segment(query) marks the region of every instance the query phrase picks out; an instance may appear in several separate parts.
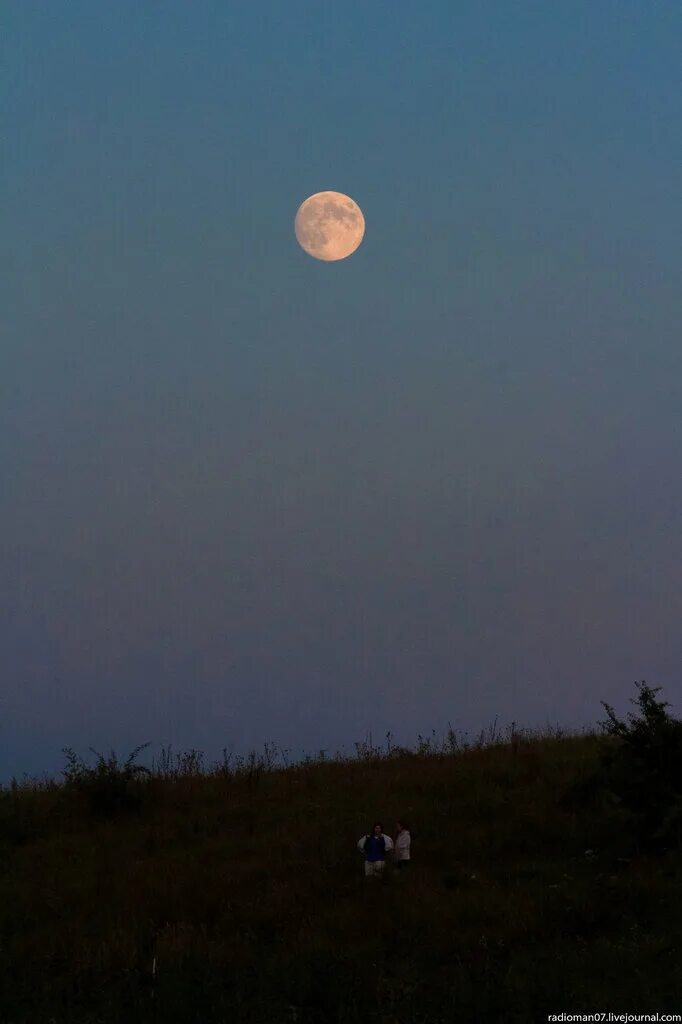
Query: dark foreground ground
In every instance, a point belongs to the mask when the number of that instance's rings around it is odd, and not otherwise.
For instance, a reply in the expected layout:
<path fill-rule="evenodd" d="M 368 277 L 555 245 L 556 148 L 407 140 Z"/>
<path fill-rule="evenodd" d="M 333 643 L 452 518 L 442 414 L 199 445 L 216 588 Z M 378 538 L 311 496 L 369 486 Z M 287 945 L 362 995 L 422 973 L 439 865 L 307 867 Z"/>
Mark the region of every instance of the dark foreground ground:
<path fill-rule="evenodd" d="M 73 788 L 47 783 L 0 794 L 0 1021 L 4 1024 L 257 1024 L 349 1024 L 360 1021 L 402 1024 L 489 1021 L 545 1021 L 549 1013 L 682 1011 L 682 863 L 676 851 L 645 852 L 633 841 L 618 807 L 580 787 L 595 767 L 597 736 L 528 738 L 489 747 L 445 754 L 396 752 L 266 771 L 256 766 L 234 773 L 158 773 L 138 785 L 141 806 L 103 817 Z M 389 875 L 384 885 L 365 881 L 355 842 L 379 818 L 390 833 L 401 815 L 412 825 L 414 861 L 407 876 Z"/>

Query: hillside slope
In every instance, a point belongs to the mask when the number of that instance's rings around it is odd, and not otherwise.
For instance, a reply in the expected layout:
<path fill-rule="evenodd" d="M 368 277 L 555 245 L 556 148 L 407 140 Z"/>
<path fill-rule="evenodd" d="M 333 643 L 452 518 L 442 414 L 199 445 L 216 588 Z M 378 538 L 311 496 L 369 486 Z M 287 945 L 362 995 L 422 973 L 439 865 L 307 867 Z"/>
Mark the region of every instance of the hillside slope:
<path fill-rule="evenodd" d="M 676 852 L 645 855 L 630 838 L 617 809 L 599 796 L 590 797 L 589 779 L 597 758 L 598 739 L 591 736 L 526 739 L 442 756 L 404 752 L 295 766 L 285 770 L 161 777 L 158 773 L 138 784 L 141 808 L 100 818 L 88 810 L 81 795 L 56 784 L 3 793 L 0 808 L 0 1021 L 4 1024 L 117 1024 L 157 1020 L 186 1024 L 380 1021 L 384 1024 L 425 1024 L 438 1021 L 539 1021 L 562 1011 L 674 1012 L 682 1004 L 682 865 Z M 407 875 L 389 874 L 384 884 L 365 879 L 356 840 L 380 819 L 389 833 L 401 816 L 411 824 L 414 860 Z"/>

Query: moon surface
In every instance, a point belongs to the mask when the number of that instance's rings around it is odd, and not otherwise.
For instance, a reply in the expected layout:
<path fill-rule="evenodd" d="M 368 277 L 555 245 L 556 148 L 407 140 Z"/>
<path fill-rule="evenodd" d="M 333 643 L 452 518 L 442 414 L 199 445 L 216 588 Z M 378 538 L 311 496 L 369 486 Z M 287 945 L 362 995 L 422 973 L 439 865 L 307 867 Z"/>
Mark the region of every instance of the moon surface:
<path fill-rule="evenodd" d="M 300 245 L 307 253 L 317 259 L 328 261 L 334 261 L 346 258 L 358 248 L 364 236 L 365 222 L 361 209 L 348 195 L 334 191 L 323 191 L 310 196 L 300 206 L 295 217 L 295 234 Z"/>

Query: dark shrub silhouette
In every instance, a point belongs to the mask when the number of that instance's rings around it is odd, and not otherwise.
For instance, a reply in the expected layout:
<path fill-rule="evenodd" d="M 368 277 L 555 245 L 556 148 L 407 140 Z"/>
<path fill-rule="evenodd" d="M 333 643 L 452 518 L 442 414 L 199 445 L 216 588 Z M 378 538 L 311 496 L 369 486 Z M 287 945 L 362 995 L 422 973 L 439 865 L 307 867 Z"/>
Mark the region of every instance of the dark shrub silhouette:
<path fill-rule="evenodd" d="M 85 797 L 89 809 L 93 814 L 104 817 L 110 817 L 119 813 L 140 810 L 142 802 L 142 795 L 139 784 L 139 775 L 150 775 L 150 771 L 146 767 L 132 764 L 135 758 L 149 743 L 145 743 L 134 749 L 123 765 L 119 764 L 113 749 L 108 760 L 94 749 L 89 748 L 98 758 L 96 766 L 91 768 L 69 747 L 61 748 L 67 759 L 67 767 L 63 771 L 67 787 L 76 791 Z"/>
<path fill-rule="evenodd" d="M 601 700 L 608 717 L 598 725 L 611 738 L 600 757 L 602 785 L 614 796 L 617 803 L 629 814 L 636 838 L 646 847 L 659 848 L 681 845 L 682 841 L 682 721 L 670 717 L 666 710 L 671 705 L 655 698 L 661 687 L 652 688 L 644 681 L 635 684 L 639 692 L 637 697 L 630 700 L 640 709 L 640 715 L 628 713 L 627 722 L 618 719 L 610 705 Z"/>

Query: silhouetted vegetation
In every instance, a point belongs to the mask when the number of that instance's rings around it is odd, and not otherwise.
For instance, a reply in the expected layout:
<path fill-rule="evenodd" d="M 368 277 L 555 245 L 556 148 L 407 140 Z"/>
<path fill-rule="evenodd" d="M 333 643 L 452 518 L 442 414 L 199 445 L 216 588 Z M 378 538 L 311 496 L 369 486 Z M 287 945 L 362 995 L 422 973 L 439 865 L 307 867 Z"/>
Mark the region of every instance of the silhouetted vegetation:
<path fill-rule="evenodd" d="M 67 758 L 67 766 L 63 772 L 66 786 L 85 796 L 88 808 L 93 814 L 108 817 L 121 812 L 139 810 L 141 806 L 141 793 L 135 783 L 140 774 L 150 775 L 150 770 L 143 766 L 133 764 L 136 757 L 149 743 L 139 746 L 131 753 L 123 765 L 119 764 L 115 751 L 111 752 L 109 759 L 91 748 L 98 758 L 94 768 L 88 767 L 83 760 L 69 747 L 62 748 Z"/>
<path fill-rule="evenodd" d="M 539 1021 L 560 1010 L 667 1011 L 679 1010 L 682 889 L 679 822 L 679 727 L 651 688 L 638 683 L 640 716 L 621 723 L 609 705 L 600 733 L 491 727 L 473 741 L 449 727 L 444 737 L 419 736 L 414 747 L 358 742 L 352 757 L 320 751 L 297 761 L 271 744 L 246 756 L 224 755 L 205 770 L 202 752 L 163 753 L 150 770 L 134 764 L 140 746 L 121 764 L 113 753 L 90 767 L 68 747 L 64 781 L 34 781 L 0 791 L 0 1024 L 145 1024 L 152 1021 L 183 1024 L 350 1024 L 360 1020 L 397 1024 Z M 377 818 L 390 830 L 403 814 L 415 829 L 410 874 L 389 874 L 385 883 L 366 882 L 355 842 Z"/>
<path fill-rule="evenodd" d="M 655 698 L 661 687 L 651 688 L 644 681 L 635 684 L 639 692 L 637 697 L 630 700 L 640 709 L 640 715 L 629 713 L 627 722 L 618 719 L 613 710 L 606 702 L 602 702 L 608 717 L 601 725 L 608 735 L 616 739 L 615 747 L 604 750 L 601 761 L 604 783 L 629 815 L 629 824 L 640 843 L 653 848 L 669 845 L 679 845 L 682 841 L 682 722 L 671 717 L 666 710 L 670 704 Z"/>

